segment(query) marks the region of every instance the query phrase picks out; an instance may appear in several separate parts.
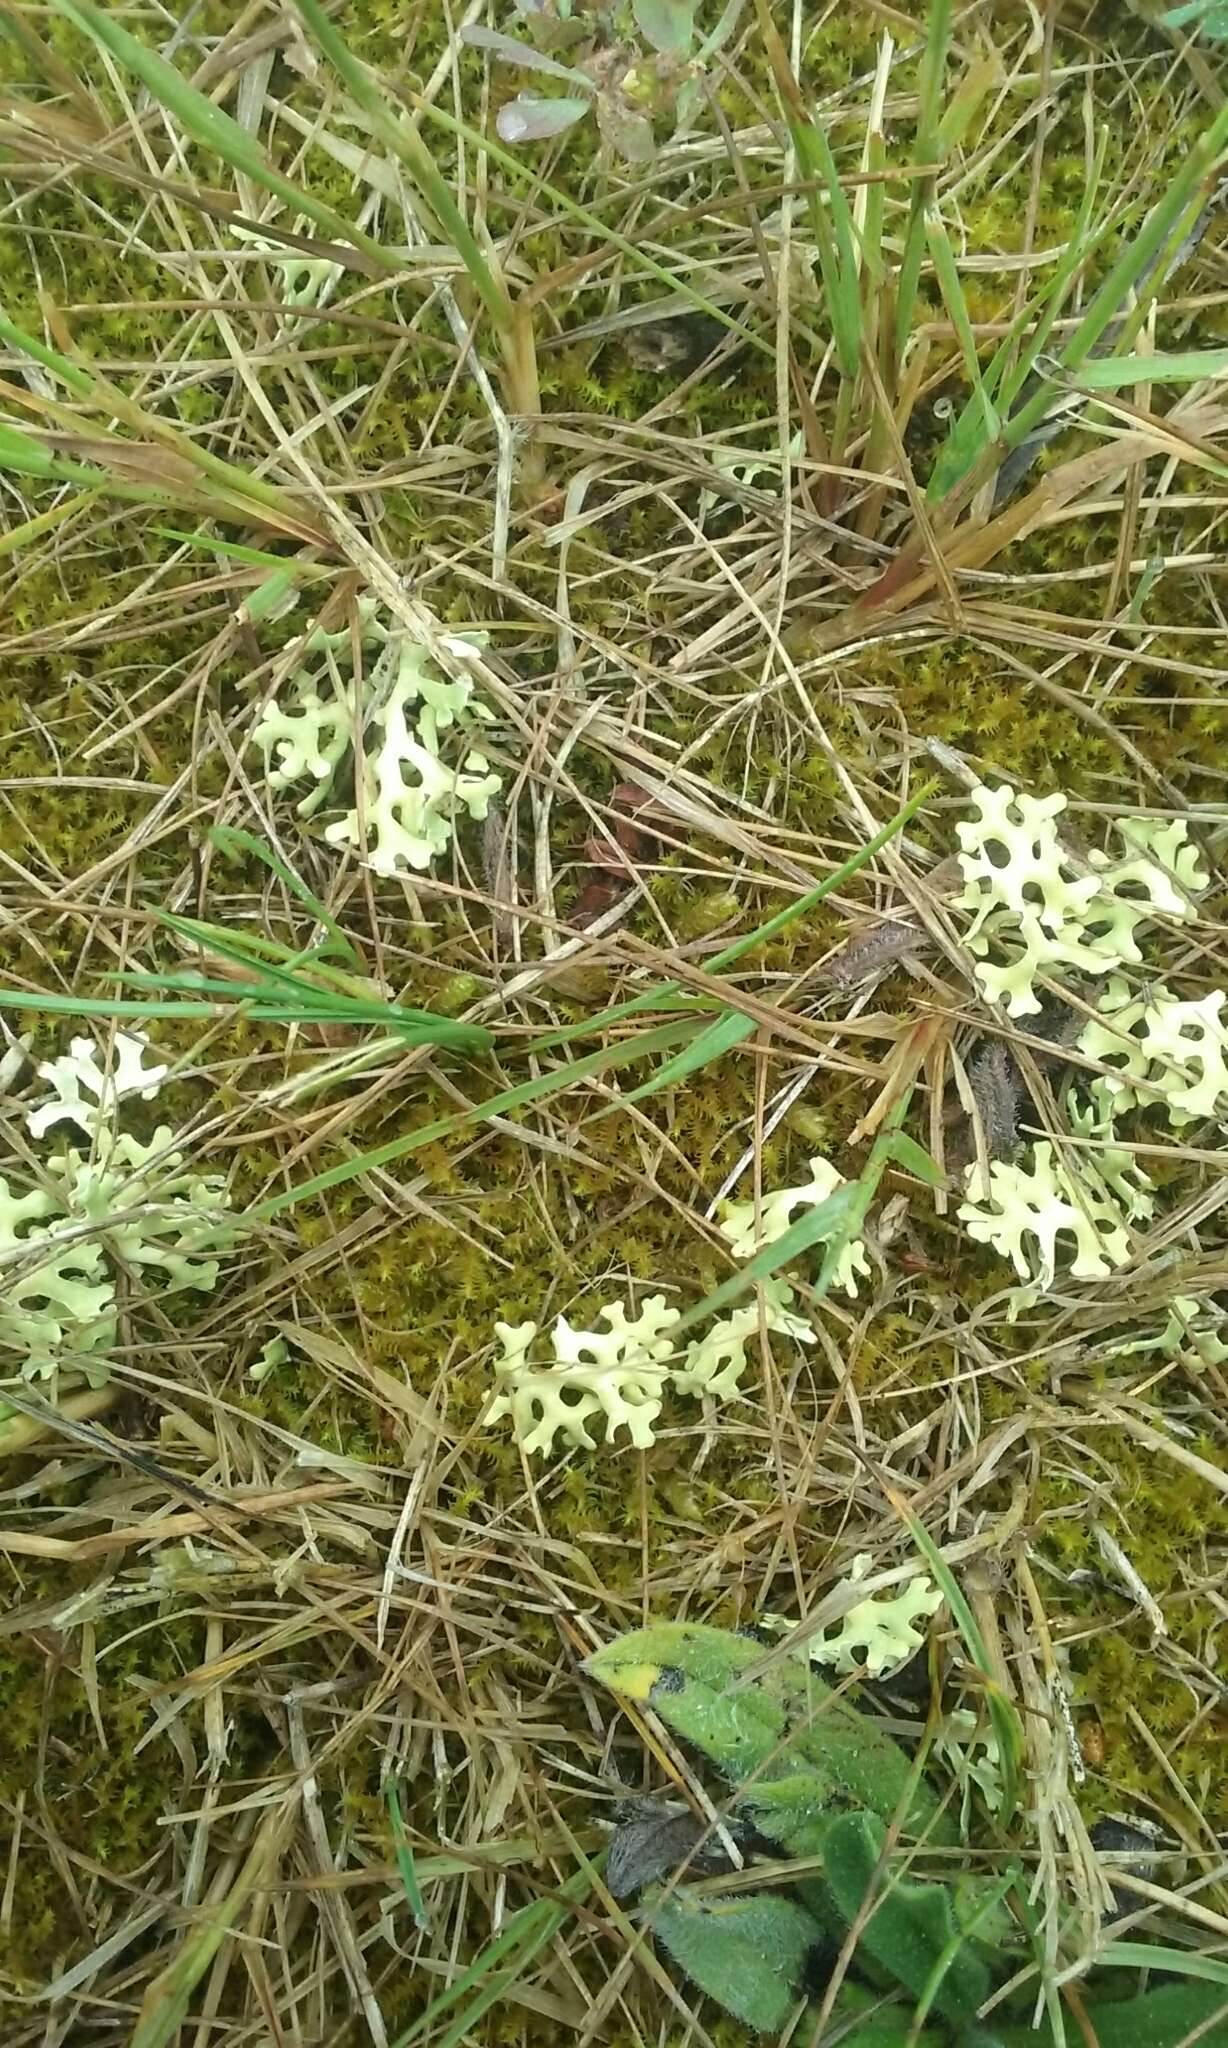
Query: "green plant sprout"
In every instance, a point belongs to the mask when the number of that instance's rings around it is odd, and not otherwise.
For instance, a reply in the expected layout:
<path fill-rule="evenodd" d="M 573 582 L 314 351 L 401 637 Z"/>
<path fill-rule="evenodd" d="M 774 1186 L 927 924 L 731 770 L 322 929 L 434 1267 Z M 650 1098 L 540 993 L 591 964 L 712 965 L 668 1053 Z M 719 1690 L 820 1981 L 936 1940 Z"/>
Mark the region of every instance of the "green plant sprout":
<path fill-rule="evenodd" d="M 534 41 L 530 44 L 478 25 L 463 28 L 460 40 L 502 62 L 572 88 L 567 96 L 523 90 L 498 110 L 495 132 L 512 144 L 549 139 L 564 133 L 593 112 L 602 136 L 617 155 L 629 163 L 649 163 L 657 153 L 653 119 L 672 118 L 675 135 L 683 131 L 701 95 L 704 66 L 734 32 L 743 0 L 728 0 L 710 34 L 696 42 L 696 0 L 613 0 L 581 13 L 565 4 L 518 8 Z M 575 61 L 558 62 L 560 52 Z"/>
<path fill-rule="evenodd" d="M 830 1975 L 837 1948 L 852 1946 L 853 1974 L 839 1988 L 832 2018 L 850 2048 L 1063 2048 L 1049 2023 L 1032 2029 L 1022 2017 L 1034 1997 L 1021 1866 L 1008 1855 L 1001 1875 L 986 1876 L 943 1799 L 914 1761 L 876 1721 L 822 1681 L 806 1657 L 782 1649 L 767 1656 L 756 1640 L 699 1624 L 664 1622 L 620 1637 L 588 1659 L 586 1670 L 619 1700 L 649 1709 L 731 1788 L 722 1812 L 742 1840 L 774 1856 L 766 1890 L 753 1869 L 693 1885 L 683 1877 L 647 1887 L 638 1916 L 661 1948 L 700 1990 L 757 2033 L 777 2035 Z M 1182 2048 L 1187 2039 L 1222 2048 L 1228 2043 L 1228 1974 L 1211 1981 L 1173 1984 L 1117 1999 L 1095 1977 L 1080 1991 L 1091 2040 L 1124 2048 Z M 1172 1952 L 1137 1946 L 1134 1963 L 1168 1965 Z"/>

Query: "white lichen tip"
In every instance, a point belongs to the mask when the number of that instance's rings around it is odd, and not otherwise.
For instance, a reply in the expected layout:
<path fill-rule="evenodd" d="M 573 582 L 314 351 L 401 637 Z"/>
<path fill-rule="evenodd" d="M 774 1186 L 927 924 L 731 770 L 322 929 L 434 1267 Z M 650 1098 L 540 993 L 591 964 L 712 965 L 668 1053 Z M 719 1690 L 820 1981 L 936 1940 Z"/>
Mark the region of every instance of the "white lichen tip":
<path fill-rule="evenodd" d="M 778 1241 L 789 1228 L 798 1209 L 819 1206 L 846 1183 L 843 1176 L 825 1159 L 816 1156 L 810 1160 L 811 1178 L 808 1183 L 763 1194 L 757 1210 L 753 1199 L 725 1205 L 718 1224 L 735 1257 L 744 1261 L 765 1246 Z M 837 1265 L 833 1283 L 850 1295 L 856 1295 L 858 1276 L 868 1276 L 871 1271 L 862 1241 L 854 1239 L 844 1248 Z"/>
<path fill-rule="evenodd" d="M 69 1122 L 89 1132 L 111 1118 L 119 1101 L 134 1096 L 147 1101 L 154 1097 L 170 1069 L 166 1064 L 145 1064 L 148 1043 L 138 1035 L 120 1032 L 115 1035 L 111 1066 L 102 1065 L 95 1042 L 86 1036 L 72 1039 L 68 1053 L 38 1064 L 37 1075 L 51 1086 L 52 1094 L 28 1112 L 25 1122 L 36 1139 L 61 1122 Z"/>

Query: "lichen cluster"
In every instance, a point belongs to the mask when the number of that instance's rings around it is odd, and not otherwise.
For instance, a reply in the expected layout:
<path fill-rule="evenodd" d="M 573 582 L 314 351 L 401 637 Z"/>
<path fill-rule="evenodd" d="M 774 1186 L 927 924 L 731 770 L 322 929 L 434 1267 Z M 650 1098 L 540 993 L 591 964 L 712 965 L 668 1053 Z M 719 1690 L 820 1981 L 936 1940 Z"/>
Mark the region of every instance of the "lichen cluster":
<path fill-rule="evenodd" d="M 266 754 L 268 787 L 277 792 L 306 781 L 311 785 L 295 807 L 305 819 L 329 801 L 340 764 L 354 750 L 361 758 L 355 802 L 324 830 L 329 845 L 354 848 L 383 877 L 426 868 L 449 849 L 458 818 L 483 819 L 502 782 L 483 756 L 465 741 L 466 725 L 495 715 L 474 693 L 470 678 L 447 679 L 435 668 L 426 649 L 388 623 L 369 599 L 359 606 L 358 631 L 313 629 L 304 640 L 304 664 L 295 671 L 285 692 L 264 705 L 253 728 L 252 743 Z M 452 649 L 463 657 L 468 643 L 454 638 Z M 365 673 L 360 662 L 364 650 L 371 660 Z"/>
<path fill-rule="evenodd" d="M 24 1119 L 33 1138 L 68 1125 L 40 1167 L 39 1184 L 21 1192 L 0 1176 L 0 1249 L 9 1268 L 0 1316 L 0 1344 L 15 1354 L 23 1377 L 103 1385 L 108 1377 L 107 1353 L 116 1340 L 118 1324 L 117 1280 L 123 1274 L 163 1289 L 210 1293 L 217 1285 L 221 1266 L 215 1254 L 229 1233 L 225 1178 L 187 1169 L 170 1125 L 160 1125 L 146 1142 L 118 1125 L 120 1106 L 125 1099 L 150 1100 L 169 1070 L 157 1061 L 146 1063 L 147 1045 L 133 1034 L 119 1033 L 115 1040 L 113 1065 L 105 1068 L 91 1038 L 74 1038 L 67 1053 L 38 1065 L 37 1078 L 50 1084 L 50 1094 L 30 1105 Z"/>

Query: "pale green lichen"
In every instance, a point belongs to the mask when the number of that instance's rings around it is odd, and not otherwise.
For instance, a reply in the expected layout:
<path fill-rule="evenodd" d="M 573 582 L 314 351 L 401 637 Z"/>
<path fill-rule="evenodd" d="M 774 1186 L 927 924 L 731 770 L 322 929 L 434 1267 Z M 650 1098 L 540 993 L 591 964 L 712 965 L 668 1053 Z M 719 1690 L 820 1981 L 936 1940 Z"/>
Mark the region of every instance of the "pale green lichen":
<path fill-rule="evenodd" d="M 974 972 L 983 994 L 992 1002 L 1003 1001 L 1013 1017 L 1038 1013 L 1043 1003 L 1034 983 L 1037 974 L 1060 967 L 1100 977 L 1125 963 L 1141 961 L 1136 928 L 1161 915 L 1183 922 L 1196 915 L 1190 895 L 1209 880 L 1181 821 L 1159 826 L 1128 818 L 1116 821 L 1114 829 L 1131 851 L 1118 860 L 1096 849 L 1082 863 L 1061 839 L 1056 821 L 1068 804 L 1064 793 L 1034 798 L 1005 783 L 996 788 L 981 784 L 969 794 L 975 815 L 957 825 L 963 886 L 955 901 L 976 914 L 964 940 L 975 957 Z"/>
<path fill-rule="evenodd" d="M 726 1401 L 739 1397 L 741 1376 L 747 1367 L 746 1344 L 757 1337 L 761 1327 L 790 1337 L 797 1342 L 808 1345 L 815 1341 L 814 1329 L 806 1320 L 790 1312 L 793 1299 L 792 1290 L 779 1281 L 771 1278 L 762 1284 L 762 1310 L 756 1302 L 736 1308 L 713 1324 L 702 1338 L 688 1346 L 682 1363 L 670 1375 L 677 1391 Z"/>
<path fill-rule="evenodd" d="M 745 1259 L 784 1236 L 799 1209 L 818 1207 L 846 1182 L 839 1172 L 823 1157 L 810 1158 L 811 1177 L 808 1182 L 763 1194 L 757 1204 L 754 1199 L 725 1205 L 718 1224 L 736 1258 Z M 853 1239 L 842 1251 L 836 1265 L 832 1284 L 856 1296 L 858 1276 L 869 1276 L 870 1266 L 861 1240 Z"/>
<path fill-rule="evenodd" d="M 804 1647 L 812 1663 L 845 1674 L 858 1674 L 876 1678 L 887 1677 L 907 1664 L 926 1641 L 924 1625 L 937 1612 L 945 1597 L 927 1575 L 918 1573 L 906 1580 L 897 1593 L 869 1596 L 853 1604 L 832 1627 L 807 1637 Z M 833 1594 L 853 1592 L 870 1572 L 872 1560 L 867 1552 L 853 1558 L 848 1577 L 833 1589 Z M 793 1628 L 798 1624 L 773 1613 L 762 1616 L 763 1625 L 779 1632 Z"/>
<path fill-rule="evenodd" d="M 4 1297 L 0 1309 L 0 1345 L 19 1354 L 21 1375 L 28 1378 L 52 1378 L 69 1351 L 93 1383 L 99 1383 L 87 1356 L 113 1340 L 115 1291 L 98 1241 L 64 1233 L 64 1207 L 44 1188 L 17 1195 L 6 1180 L 0 1178 L 0 1254 L 4 1269 Z"/>
<path fill-rule="evenodd" d="M 147 1045 L 137 1036 L 117 1034 L 110 1069 L 103 1067 L 91 1039 L 74 1039 L 68 1053 L 38 1065 L 37 1074 L 51 1084 L 51 1095 L 27 1111 L 26 1125 L 37 1138 L 59 1123 L 70 1123 L 87 1134 L 88 1149 L 67 1145 L 43 1163 L 41 1185 L 21 1194 L 0 1178 L 0 1257 L 5 1269 L 5 1290 L 0 1312 L 0 1344 L 17 1354 L 23 1377 L 51 1379 L 65 1371 L 100 1387 L 109 1376 L 105 1354 L 115 1342 L 118 1324 L 117 1277 L 159 1274 L 163 1290 L 212 1291 L 221 1271 L 215 1253 L 231 1229 L 224 1178 L 187 1171 L 169 1126 L 160 1126 L 148 1143 L 116 1129 L 114 1120 L 122 1099 L 153 1097 L 170 1068 L 155 1061 L 146 1065 Z"/>
<path fill-rule="evenodd" d="M 38 1064 L 37 1076 L 51 1084 L 51 1096 L 28 1111 L 26 1119 L 28 1130 L 38 1139 L 57 1124 L 69 1121 L 89 1133 L 103 1120 L 112 1117 L 121 1101 L 132 1096 L 147 1101 L 153 1098 L 170 1069 L 164 1064 L 145 1065 L 146 1041 L 137 1035 L 118 1032 L 113 1041 L 113 1062 L 108 1069 L 101 1064 L 94 1041 L 86 1037 L 73 1038 L 68 1053 Z"/>
<path fill-rule="evenodd" d="M 482 1417 L 487 1426 L 510 1414 L 525 1452 L 551 1454 L 557 1436 L 589 1450 L 596 1447 L 586 1425 L 600 1415 L 606 1416 L 606 1444 L 612 1444 L 624 1426 L 631 1446 L 645 1450 L 655 1442 L 654 1430 L 670 1386 L 681 1395 L 723 1401 L 740 1398 L 740 1379 L 747 1366 L 746 1344 L 763 1328 L 805 1344 L 815 1341 L 811 1325 L 791 1312 L 792 1291 L 779 1280 L 767 1280 L 761 1290 L 762 1303 L 740 1307 L 713 1323 L 705 1334 L 678 1352 L 671 1335 L 681 1316 L 659 1295 L 648 1298 L 637 1316 L 630 1319 L 623 1302 L 602 1305 L 597 1314 L 605 1329 L 578 1329 L 559 1316 L 549 1337 L 553 1356 L 547 1364 L 529 1356 L 540 1329 L 536 1322 L 494 1325 L 503 1353 L 493 1366 L 500 1389 Z"/>
<path fill-rule="evenodd" d="M 1118 1346 L 1116 1356 L 1153 1355 L 1180 1363 L 1187 1370 L 1197 1373 L 1209 1366 L 1218 1366 L 1228 1359 L 1228 1345 L 1221 1333 L 1228 1318 L 1212 1304 L 1184 1294 L 1174 1298 L 1161 1329 L 1154 1334 Z"/>
<path fill-rule="evenodd" d="M 291 308 L 316 307 L 345 274 L 343 266 L 326 258 L 314 258 L 298 249 L 289 247 L 242 225 L 236 223 L 231 229 L 233 235 L 262 256 L 279 286 L 279 295 L 283 303 Z M 300 235 L 309 235 L 310 223 L 300 217 L 293 222 L 292 231 Z"/>
<path fill-rule="evenodd" d="M 224 1177 L 188 1171 L 169 1126 L 159 1126 L 147 1144 L 128 1133 L 114 1134 L 89 1157 L 71 1150 L 52 1158 L 51 1169 L 64 1189 L 67 1214 L 97 1227 L 121 1263 L 132 1270 L 157 1269 L 170 1287 L 209 1292 L 216 1286 L 220 1266 L 213 1253 L 230 1235 Z"/>
<path fill-rule="evenodd" d="M 604 1304 L 598 1313 L 606 1329 L 576 1329 L 561 1315 L 550 1334 L 553 1354 L 550 1364 L 533 1364 L 528 1354 L 540 1327 L 530 1320 L 516 1327 L 497 1322 L 494 1331 L 504 1351 L 493 1367 L 500 1388 L 482 1419 L 488 1426 L 509 1415 L 525 1454 L 550 1454 L 557 1435 L 586 1449 L 597 1448 L 586 1424 L 604 1413 L 608 1445 L 624 1426 L 633 1447 L 647 1449 L 653 1442 L 653 1426 L 661 1411 L 668 1375 L 665 1363 L 673 1349 L 670 1334 L 681 1313 L 666 1306 L 663 1295 L 648 1297 L 637 1317 L 629 1318 L 623 1303 Z"/>
<path fill-rule="evenodd" d="M 1086 1024 L 1078 1041 L 1080 1051 L 1114 1071 L 1098 1078 L 1093 1087 L 1100 1100 L 1117 1112 L 1154 1102 L 1177 1127 L 1214 1114 L 1228 1101 L 1228 995 L 1217 989 L 1198 999 L 1179 1000 L 1162 984 L 1134 997 L 1123 979 L 1115 978 L 1100 1001 L 1100 1015 Z"/>
<path fill-rule="evenodd" d="M 969 1824 L 973 1791 L 978 1792 L 986 1810 L 992 1814 L 1000 1810 L 1003 1793 L 1003 1775 L 1000 1745 L 992 1725 L 983 1714 L 978 1714 L 967 1708 L 953 1708 L 943 1718 L 936 1733 L 933 1747 L 934 1753 L 950 1770 L 960 1790 L 961 1826 L 966 1830 Z"/>
<path fill-rule="evenodd" d="M 1058 1155 L 1051 1140 L 1039 1140 L 1025 1161 L 974 1161 L 965 1172 L 964 1198 L 957 1212 L 971 1238 L 990 1245 L 1013 1264 L 1021 1281 L 1044 1292 L 1055 1284 L 1060 1259 L 1074 1278 L 1100 1278 L 1128 1263 L 1133 1253 L 1128 1223 L 1149 1217 L 1154 1204 L 1149 1182 L 1121 1147 L 1080 1154 L 1077 1170 Z"/>
<path fill-rule="evenodd" d="M 289 702 L 278 699 L 263 707 L 251 739 L 266 754 L 269 787 L 277 791 L 306 780 L 313 785 L 297 804 L 298 815 L 309 818 L 329 798 L 337 771 L 351 746 L 359 756 L 355 803 L 324 830 L 328 843 L 355 848 L 377 874 L 392 876 L 426 868 L 449 847 L 458 818 L 483 819 L 502 781 L 467 739 L 468 726 L 493 718 L 465 674 L 451 679 L 438 674 L 426 649 L 383 621 L 370 602 L 360 609 L 359 647 L 377 650 L 370 667 L 359 672 L 352 634 L 315 631 L 305 641 L 304 652 L 324 659 L 296 670 L 289 683 Z M 451 643 L 459 655 L 469 644 L 458 639 Z"/>

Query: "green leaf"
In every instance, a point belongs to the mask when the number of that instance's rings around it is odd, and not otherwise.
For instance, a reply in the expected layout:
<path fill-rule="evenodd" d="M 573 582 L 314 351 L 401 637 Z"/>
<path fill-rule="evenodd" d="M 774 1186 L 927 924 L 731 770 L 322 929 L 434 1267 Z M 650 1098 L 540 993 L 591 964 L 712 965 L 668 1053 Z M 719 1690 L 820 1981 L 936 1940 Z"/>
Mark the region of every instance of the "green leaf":
<path fill-rule="evenodd" d="M 1212 40 L 1228 39 L 1228 7 L 1223 0 L 1187 0 L 1187 4 L 1179 6 L 1160 16 L 1160 22 L 1165 27 L 1180 28 L 1192 23 L 1207 34 Z"/>
<path fill-rule="evenodd" d="M 1088 2019 L 1099 2048 L 1178 2048 L 1196 2036 L 1196 2048 L 1228 2048 L 1228 1992 L 1221 1986 L 1228 1976 L 1214 1987 L 1194 1984 L 1165 1986 L 1123 2003 L 1087 1999 Z M 1189 1961 L 1213 1962 L 1211 1958 L 1188 1957 Z"/>
<path fill-rule="evenodd" d="M 477 25 L 468 25 L 460 28 L 458 40 L 466 46 L 480 49 L 500 60 L 518 66 L 524 70 L 541 74 L 578 86 L 589 96 L 596 90 L 587 73 L 561 63 L 542 51 L 499 32 Z"/>
<path fill-rule="evenodd" d="M 824 1869 L 837 1905 L 850 1927 L 859 1918 L 868 1899 L 873 1898 L 872 1910 L 859 1935 L 859 1945 L 915 1997 L 933 2004 L 947 2018 L 969 2022 L 990 1990 L 989 1970 L 956 1922 L 951 1887 L 938 1882 L 927 1883 L 901 1876 L 890 1867 L 876 1871 L 887 1835 L 883 1822 L 868 1812 L 838 1815 L 824 1845 Z"/>
<path fill-rule="evenodd" d="M 809 1857 L 821 1847 L 822 1815 L 853 1800 L 889 1818 L 903 1811 L 906 1832 L 951 1847 L 960 1839 L 954 1822 L 891 1736 L 822 1679 L 804 1655 L 766 1652 L 758 1640 L 701 1624 L 662 1622 L 617 1638 L 589 1659 L 584 1669 L 618 1697 L 649 1704 L 672 1731 L 701 1752 L 732 1785 L 754 1779 L 746 1794 L 747 1810 L 761 1820 L 768 1837 L 789 1854 Z"/>
<path fill-rule="evenodd" d="M 1079 387 L 1091 390 L 1113 390 L 1141 382 L 1179 383 L 1222 377 L 1228 370 L 1228 348 L 1098 359 L 1084 363 L 1075 373 L 1073 380 Z"/>
<path fill-rule="evenodd" d="M 1091 2036 L 1100 2048 L 1187 2048 L 1228 2048 L 1228 1992 L 1218 1987 L 1193 1984 L 1165 1986 L 1122 2001 L 1086 1996 L 1086 2013 Z M 987 2028 L 966 2043 L 968 2048 L 993 2048 L 1055 2048 L 1052 2030 L 1046 2025 L 1037 2030 L 1021 2025 L 998 2025 Z M 1082 2041 L 1082 2034 L 1071 2025 L 1070 2038 Z M 1139 1952 L 1155 1957 L 1157 1952 L 1138 1944 Z M 1186 1954 L 1189 1961 L 1213 1961 Z"/>
<path fill-rule="evenodd" d="M 690 1044 L 668 1061 L 647 1081 L 623 1098 L 623 1103 L 633 1103 L 676 1083 L 715 1060 L 751 1035 L 757 1027 L 756 1021 L 734 1011 L 726 1011 L 697 1035 Z"/>
<path fill-rule="evenodd" d="M 684 55 L 690 47 L 694 30 L 695 0 L 632 0 L 634 17 L 639 31 L 655 50 L 662 53 Z"/>
<path fill-rule="evenodd" d="M 729 38 L 737 24 L 743 0 L 728 0 L 715 26 L 708 36 L 701 42 L 695 54 L 695 64 L 702 67 Z"/>
<path fill-rule="evenodd" d="M 744 2025 L 761 2034 L 779 2034 L 806 1990 L 811 1959 L 826 1952 L 821 1930 L 800 1905 L 785 1896 L 762 1893 L 742 1897 L 698 1898 L 683 1888 L 652 1905 L 645 1916 L 653 1936 L 698 1987 Z"/>
<path fill-rule="evenodd" d="M 578 96 L 548 97 L 523 93 L 501 107 L 496 117 L 496 131 L 503 140 L 513 144 L 550 139 L 563 133 L 583 119 L 592 111 L 592 101 Z"/>
<path fill-rule="evenodd" d="M 929 1153 L 903 1130 L 896 1130 L 891 1137 L 891 1156 L 896 1164 L 930 1186 L 941 1186 L 946 1178 Z"/>

